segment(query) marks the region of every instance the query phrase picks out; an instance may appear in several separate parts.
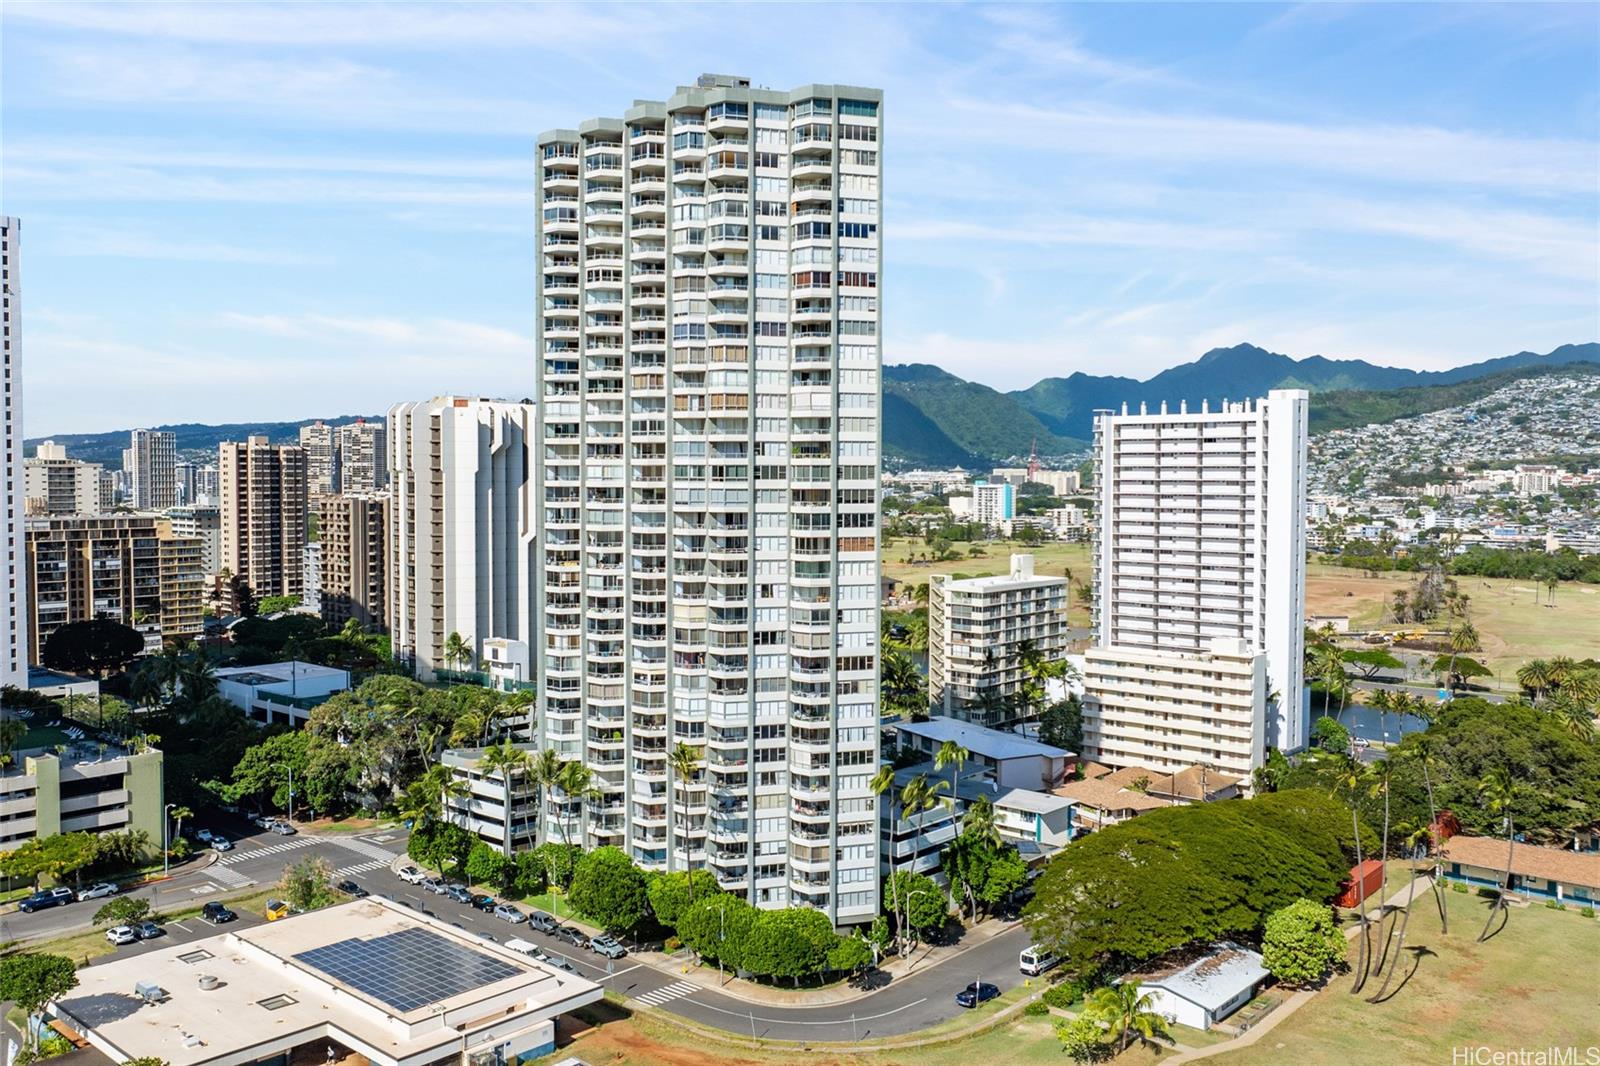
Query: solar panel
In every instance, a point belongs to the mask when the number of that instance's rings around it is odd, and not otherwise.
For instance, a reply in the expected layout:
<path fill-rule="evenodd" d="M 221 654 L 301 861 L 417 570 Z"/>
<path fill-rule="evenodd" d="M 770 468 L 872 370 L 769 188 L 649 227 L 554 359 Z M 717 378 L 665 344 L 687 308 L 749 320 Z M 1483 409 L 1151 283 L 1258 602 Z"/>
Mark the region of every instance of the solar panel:
<path fill-rule="evenodd" d="M 426 1005 L 521 974 L 522 970 L 500 959 L 462 945 L 428 929 L 410 928 L 367 939 L 348 939 L 296 954 L 293 958 L 404 1014 Z"/>

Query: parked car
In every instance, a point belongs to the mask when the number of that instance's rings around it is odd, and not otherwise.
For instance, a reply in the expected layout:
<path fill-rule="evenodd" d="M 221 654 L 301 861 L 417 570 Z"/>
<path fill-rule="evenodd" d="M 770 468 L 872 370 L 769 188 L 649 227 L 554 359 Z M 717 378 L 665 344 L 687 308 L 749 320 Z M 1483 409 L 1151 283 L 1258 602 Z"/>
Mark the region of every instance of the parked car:
<path fill-rule="evenodd" d="M 370 893 L 352 880 L 347 879 L 338 883 L 337 887 L 339 891 L 343 892 L 352 897 L 357 899 L 367 897 Z"/>
<path fill-rule="evenodd" d="M 165 934 L 164 928 L 155 922 L 146 920 L 140 923 L 134 927 L 139 939 L 153 939 Z"/>
<path fill-rule="evenodd" d="M 504 946 L 509 949 L 536 959 L 544 958 L 543 952 L 533 943 L 517 937 L 511 937 L 504 942 Z"/>
<path fill-rule="evenodd" d="M 57 887 L 36 892 L 24 898 L 19 904 L 19 910 L 25 913 L 31 913 L 35 911 L 71 903 L 74 899 L 74 892 L 69 888 Z"/>
<path fill-rule="evenodd" d="M 492 912 L 496 907 L 498 902 L 493 896 L 487 895 L 476 895 L 471 897 L 469 903 L 474 909 L 485 912 Z"/>
<path fill-rule="evenodd" d="M 234 845 L 226 838 L 219 835 L 213 835 L 210 842 L 211 847 L 218 852 L 227 852 L 233 850 Z"/>
<path fill-rule="evenodd" d="M 202 918 L 214 924 L 222 924 L 237 919 L 237 914 L 221 903 L 216 901 L 204 903 L 202 910 Z"/>
<path fill-rule="evenodd" d="M 588 943 L 589 949 L 609 959 L 621 958 L 627 954 L 626 948 L 614 938 L 606 935 L 600 935 L 590 939 Z"/>
<path fill-rule="evenodd" d="M 138 934 L 132 926 L 120 925 L 108 929 L 106 933 L 107 940 L 114 945 L 120 946 L 135 943 L 139 938 Z"/>
<path fill-rule="evenodd" d="M 576 947 L 586 947 L 589 939 L 586 933 L 572 926 L 559 926 L 553 935 Z"/>
<path fill-rule="evenodd" d="M 492 942 L 497 942 L 496 937 L 484 930 L 475 930 L 475 935 L 480 938 Z"/>
<path fill-rule="evenodd" d="M 84 901 L 112 896 L 118 893 L 118 886 L 111 883 L 98 883 L 78 892 L 77 901 Z"/>
<path fill-rule="evenodd" d="M 1031 946 L 1020 953 L 1019 962 L 1021 973 L 1028 976 L 1038 976 L 1059 964 L 1060 960 L 1047 949 L 1036 946 Z"/>
<path fill-rule="evenodd" d="M 260 828 L 267 829 L 271 827 L 276 820 L 268 815 L 260 814 L 250 816 L 250 822 Z"/>
<path fill-rule="evenodd" d="M 494 916 L 515 924 L 525 922 L 528 918 L 521 910 L 508 903 L 503 903 L 496 906 L 492 912 Z"/>
<path fill-rule="evenodd" d="M 544 964 L 564 971 L 575 972 L 573 965 L 563 957 L 559 955 L 544 954 L 540 959 Z"/>
<path fill-rule="evenodd" d="M 195 831 L 195 839 L 200 842 L 210 844 L 213 838 L 212 832 L 208 829 L 201 828 Z"/>
<path fill-rule="evenodd" d="M 473 895 L 469 890 L 460 885 L 451 884 L 446 886 L 442 894 L 459 903 L 468 904 L 472 903 Z"/>
<path fill-rule="evenodd" d="M 543 912 L 535 910 L 529 916 L 529 923 L 531 927 L 545 933 L 555 933 L 560 927 L 559 922 L 552 916 Z"/>
<path fill-rule="evenodd" d="M 296 835 L 297 831 L 293 826 L 285 822 L 280 821 L 272 824 L 270 828 L 270 832 L 280 835 Z"/>
<path fill-rule="evenodd" d="M 436 894 L 443 893 L 446 883 L 443 879 L 435 877 L 429 877 L 419 883 L 419 886 L 428 892 Z"/>
<path fill-rule="evenodd" d="M 406 866 L 400 870 L 398 876 L 401 881 L 405 883 L 415 885 L 420 884 L 428 877 L 425 873 L 412 866 Z"/>
<path fill-rule="evenodd" d="M 1000 991 L 996 985 L 985 982 L 972 982 L 955 996 L 957 1005 L 966 1008 L 973 1008 L 1000 995 Z"/>

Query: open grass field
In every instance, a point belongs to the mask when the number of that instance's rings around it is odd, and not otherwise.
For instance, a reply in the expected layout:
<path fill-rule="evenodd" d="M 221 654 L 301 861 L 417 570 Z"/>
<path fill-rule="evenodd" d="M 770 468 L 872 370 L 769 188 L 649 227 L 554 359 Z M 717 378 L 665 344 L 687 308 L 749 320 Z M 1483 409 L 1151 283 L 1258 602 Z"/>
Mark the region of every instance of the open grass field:
<path fill-rule="evenodd" d="M 1383 1004 L 1370 1004 L 1346 991 L 1351 979 L 1343 975 L 1252 1047 L 1216 1057 L 1217 1066 L 1265 1066 L 1291 1062 L 1298 1066 L 1354 1063 L 1449 1063 L 1453 1047 L 1485 1045 L 1497 1049 L 1593 1046 L 1596 1040 L 1596 1005 L 1592 979 L 1600 953 L 1600 921 L 1582 918 L 1575 910 L 1553 911 L 1540 904 L 1512 911 L 1506 928 L 1485 944 L 1474 943 L 1486 917 L 1485 902 L 1474 896 L 1447 891 L 1451 934 L 1442 936 L 1430 902 L 1414 914 L 1407 935 L 1407 956 L 1418 947 L 1415 972 L 1400 992 Z"/>
<path fill-rule="evenodd" d="M 919 538 L 909 540 L 901 538 L 886 541 L 882 555 L 882 575 L 912 585 L 927 582 L 931 574 L 961 574 L 968 577 L 991 576 L 1009 572 L 1012 553 L 1031 553 L 1035 560 L 1035 573 L 1043 575 L 1065 575 L 1070 572 L 1072 583 L 1088 582 L 1091 576 L 1090 545 L 1083 543 L 1048 542 L 1030 546 L 1017 541 L 995 540 L 956 545 L 963 557 L 943 563 L 903 562 L 907 554 L 927 551 L 927 545 Z M 1069 594 L 1069 624 L 1086 626 L 1088 622 L 1087 606 Z M 976 547 L 985 554 L 977 557 L 967 557 L 968 547 Z"/>
<path fill-rule="evenodd" d="M 1469 596 L 1471 616 L 1483 643 L 1482 659 L 1499 676 L 1509 676 L 1519 665 L 1532 658 L 1566 655 L 1578 658 L 1594 655 L 1600 647 L 1600 587 L 1570 583 L 1557 588 L 1554 607 L 1544 606 L 1545 592 L 1530 582 L 1462 576 L 1457 578 L 1461 591 Z M 1307 609 L 1309 614 L 1348 614 L 1353 628 L 1364 628 L 1381 622 L 1394 590 L 1411 588 L 1416 575 L 1390 573 L 1365 576 L 1360 572 L 1313 562 L 1307 573 Z"/>

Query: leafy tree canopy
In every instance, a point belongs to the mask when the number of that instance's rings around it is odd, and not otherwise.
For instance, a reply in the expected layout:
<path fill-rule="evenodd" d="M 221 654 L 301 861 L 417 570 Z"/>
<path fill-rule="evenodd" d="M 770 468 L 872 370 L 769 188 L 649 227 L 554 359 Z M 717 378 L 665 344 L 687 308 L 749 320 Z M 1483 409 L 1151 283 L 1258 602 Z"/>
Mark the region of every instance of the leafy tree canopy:
<path fill-rule="evenodd" d="M 94 619 L 87 621 L 69 623 L 58 628 L 47 638 L 41 653 L 41 662 L 47 667 L 72 673 L 90 672 L 99 677 L 126 667 L 143 652 L 144 638 L 134 629 L 107 619 Z"/>
<path fill-rule="evenodd" d="M 610 932 L 625 933 L 635 928 L 649 913 L 646 876 L 621 850 L 615 847 L 602 847 L 588 853 L 578 861 L 568 896 L 574 908 Z"/>
<path fill-rule="evenodd" d="M 1345 938 L 1335 927 L 1331 908 L 1328 904 L 1302 898 L 1276 911 L 1267 919 L 1262 944 L 1264 966 L 1279 980 L 1291 986 L 1302 986 L 1316 982 L 1344 959 L 1347 946 Z"/>

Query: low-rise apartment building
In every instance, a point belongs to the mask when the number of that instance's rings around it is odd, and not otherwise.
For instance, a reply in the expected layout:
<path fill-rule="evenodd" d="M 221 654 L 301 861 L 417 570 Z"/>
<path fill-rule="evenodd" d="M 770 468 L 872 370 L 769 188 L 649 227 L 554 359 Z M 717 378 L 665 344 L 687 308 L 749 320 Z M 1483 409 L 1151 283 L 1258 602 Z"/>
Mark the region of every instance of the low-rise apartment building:
<path fill-rule="evenodd" d="M 349 671 L 300 661 L 271 664 L 224 668 L 213 671 L 218 683 L 218 694 L 236 706 L 248 717 L 262 725 L 283 724 L 299 727 L 307 722 L 313 709 L 334 695 L 352 687 Z"/>
<path fill-rule="evenodd" d="M 924 722 L 902 722 L 895 725 L 896 740 L 900 749 L 916 751 L 931 760 L 945 743 L 952 742 L 967 753 L 963 764 L 967 772 L 983 771 L 1000 787 L 1048 791 L 1075 769 L 1076 754 L 1011 732 L 987 728 L 948 717 L 935 716 Z"/>
<path fill-rule="evenodd" d="M 527 774 L 512 774 L 509 784 L 500 772 L 486 772 L 481 763 L 488 749 L 477 747 L 445 750 L 439 759 L 463 790 L 460 795 L 447 795 L 444 802 L 444 820 L 464 828 L 508 856 L 537 845 L 540 817 L 538 789 Z M 532 757 L 538 750 L 532 743 L 514 744 L 516 750 Z"/>
<path fill-rule="evenodd" d="M 137 754 L 119 749 L 79 744 L 60 754 L 44 749 L 19 752 L 19 764 L 0 773 L 0 851 L 11 851 L 29 839 L 71 832 L 97 832 L 145 831 L 158 847 L 162 836 L 162 752 L 152 749 Z"/>
<path fill-rule="evenodd" d="M 1006 708 L 1015 703 L 1025 678 L 1021 655 L 1027 642 L 1045 659 L 1059 659 L 1066 647 L 1067 580 L 1062 576 L 1035 575 L 1033 555 L 1012 555 L 1009 574 L 956 580 L 946 575 L 932 575 L 929 582 L 929 703 L 945 714 L 990 725 L 1021 716 L 1019 711 Z"/>

